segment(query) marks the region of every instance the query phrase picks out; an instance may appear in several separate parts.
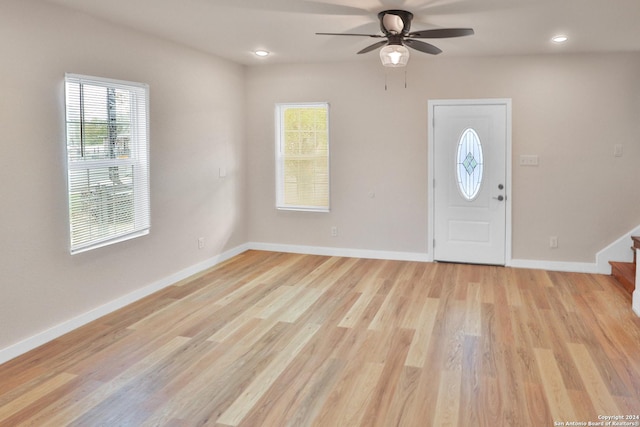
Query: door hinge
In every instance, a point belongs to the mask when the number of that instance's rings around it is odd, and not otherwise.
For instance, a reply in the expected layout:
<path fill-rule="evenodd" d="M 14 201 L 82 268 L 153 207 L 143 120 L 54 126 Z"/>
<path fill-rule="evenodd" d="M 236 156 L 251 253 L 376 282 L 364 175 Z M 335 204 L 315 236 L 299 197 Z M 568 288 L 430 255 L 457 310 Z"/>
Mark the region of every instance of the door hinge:
<path fill-rule="evenodd" d="M 433 240 L 433 245 L 434 249 L 436 245 L 436 241 L 434 238 Z"/>

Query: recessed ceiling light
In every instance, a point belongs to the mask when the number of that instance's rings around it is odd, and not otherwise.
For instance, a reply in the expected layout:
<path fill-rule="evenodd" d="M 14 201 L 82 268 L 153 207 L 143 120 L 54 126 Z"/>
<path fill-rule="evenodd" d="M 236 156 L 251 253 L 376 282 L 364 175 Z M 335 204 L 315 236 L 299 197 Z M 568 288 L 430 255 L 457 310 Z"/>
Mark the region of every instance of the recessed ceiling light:
<path fill-rule="evenodd" d="M 551 38 L 552 42 L 557 43 L 563 43 L 567 41 L 568 39 L 569 38 L 565 35 L 557 35 Z"/>
<path fill-rule="evenodd" d="M 257 50 L 253 52 L 255 55 L 261 57 L 265 57 L 269 55 L 271 53 L 265 50 Z"/>

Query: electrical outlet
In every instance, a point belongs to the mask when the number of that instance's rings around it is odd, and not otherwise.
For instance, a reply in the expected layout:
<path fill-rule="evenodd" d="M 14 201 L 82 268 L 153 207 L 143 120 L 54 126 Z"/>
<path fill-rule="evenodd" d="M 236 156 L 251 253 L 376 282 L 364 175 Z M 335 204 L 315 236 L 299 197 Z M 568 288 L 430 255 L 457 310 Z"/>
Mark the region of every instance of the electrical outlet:
<path fill-rule="evenodd" d="M 558 248 L 558 237 L 556 236 L 551 236 L 549 239 L 549 247 L 552 248 Z"/>
<path fill-rule="evenodd" d="M 198 240 L 198 249 L 203 249 L 205 246 L 205 238 L 203 237 L 199 237 Z"/>
<path fill-rule="evenodd" d="M 338 230 L 337 226 L 332 226 L 331 229 L 331 235 L 332 237 L 336 237 L 338 234 Z"/>

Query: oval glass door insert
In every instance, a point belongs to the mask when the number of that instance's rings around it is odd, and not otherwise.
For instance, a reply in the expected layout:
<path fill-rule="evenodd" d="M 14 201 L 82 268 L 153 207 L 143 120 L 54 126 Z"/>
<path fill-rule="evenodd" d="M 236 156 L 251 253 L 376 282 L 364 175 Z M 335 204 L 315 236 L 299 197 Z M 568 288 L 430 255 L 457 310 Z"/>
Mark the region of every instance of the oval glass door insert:
<path fill-rule="evenodd" d="M 458 144 L 456 159 L 456 174 L 459 190 L 463 197 L 468 201 L 474 200 L 480 191 L 483 177 L 483 151 L 479 136 L 474 129 L 468 128 L 463 132 Z"/>

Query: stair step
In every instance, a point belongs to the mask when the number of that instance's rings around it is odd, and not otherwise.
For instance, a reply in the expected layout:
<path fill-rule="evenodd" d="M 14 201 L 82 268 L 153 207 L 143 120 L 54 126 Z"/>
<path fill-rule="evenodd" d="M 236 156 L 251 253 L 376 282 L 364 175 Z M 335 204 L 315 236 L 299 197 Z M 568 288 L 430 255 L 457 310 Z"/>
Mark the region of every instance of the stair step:
<path fill-rule="evenodd" d="M 630 262 L 613 262 L 613 261 L 609 263 L 612 267 L 612 274 L 625 291 L 631 295 L 635 289 L 635 264 Z"/>

